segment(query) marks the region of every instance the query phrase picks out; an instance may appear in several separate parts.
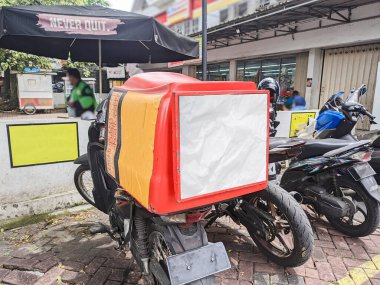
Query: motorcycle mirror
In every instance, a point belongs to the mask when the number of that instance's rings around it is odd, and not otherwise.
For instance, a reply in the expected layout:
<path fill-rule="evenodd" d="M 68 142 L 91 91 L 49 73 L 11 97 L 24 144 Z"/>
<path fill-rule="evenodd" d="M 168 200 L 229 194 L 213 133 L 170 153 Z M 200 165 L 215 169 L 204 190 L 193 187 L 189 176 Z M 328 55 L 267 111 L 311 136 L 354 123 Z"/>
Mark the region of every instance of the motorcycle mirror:
<path fill-rule="evenodd" d="M 360 88 L 360 92 L 359 96 L 362 96 L 366 94 L 368 90 L 366 85 L 363 85 L 361 89 Z"/>

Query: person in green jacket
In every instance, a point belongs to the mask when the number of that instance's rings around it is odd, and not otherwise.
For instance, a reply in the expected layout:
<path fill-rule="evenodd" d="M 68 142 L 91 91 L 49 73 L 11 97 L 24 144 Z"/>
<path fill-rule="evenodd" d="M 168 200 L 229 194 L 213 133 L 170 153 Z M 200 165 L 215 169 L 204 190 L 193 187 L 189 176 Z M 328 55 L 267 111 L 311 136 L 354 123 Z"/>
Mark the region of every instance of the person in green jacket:
<path fill-rule="evenodd" d="M 80 117 L 84 119 L 93 119 L 95 116 L 95 112 L 97 104 L 93 91 L 89 85 L 81 79 L 81 76 L 79 70 L 75 68 L 69 68 L 67 71 L 68 78 L 70 83 L 73 87 L 69 98 L 68 99 L 68 104 L 74 111 L 76 117 Z"/>

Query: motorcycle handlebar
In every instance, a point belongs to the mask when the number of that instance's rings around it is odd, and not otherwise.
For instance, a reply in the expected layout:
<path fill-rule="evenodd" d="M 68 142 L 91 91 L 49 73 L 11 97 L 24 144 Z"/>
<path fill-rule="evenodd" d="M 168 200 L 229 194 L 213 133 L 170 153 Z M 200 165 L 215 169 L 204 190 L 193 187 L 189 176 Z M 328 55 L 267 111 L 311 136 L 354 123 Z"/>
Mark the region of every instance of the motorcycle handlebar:
<path fill-rule="evenodd" d="M 368 117 L 369 117 L 371 123 L 376 123 L 374 122 L 375 118 L 369 111 L 364 108 L 363 109 L 363 114 Z"/>

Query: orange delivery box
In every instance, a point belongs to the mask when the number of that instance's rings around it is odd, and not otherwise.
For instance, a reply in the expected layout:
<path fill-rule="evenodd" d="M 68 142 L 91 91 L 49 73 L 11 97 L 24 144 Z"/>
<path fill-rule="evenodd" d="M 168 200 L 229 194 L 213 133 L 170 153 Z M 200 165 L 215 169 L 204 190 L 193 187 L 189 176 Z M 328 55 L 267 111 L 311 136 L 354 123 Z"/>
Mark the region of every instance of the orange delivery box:
<path fill-rule="evenodd" d="M 267 184 L 269 136 L 269 95 L 267 91 L 258 90 L 254 82 L 204 82 L 181 74 L 164 72 L 152 72 L 135 75 L 122 86 L 113 88 L 109 98 L 106 131 L 106 146 L 105 150 L 106 170 L 122 188 L 132 196 L 144 207 L 151 212 L 159 214 L 168 214 L 208 205 L 265 189 Z"/>

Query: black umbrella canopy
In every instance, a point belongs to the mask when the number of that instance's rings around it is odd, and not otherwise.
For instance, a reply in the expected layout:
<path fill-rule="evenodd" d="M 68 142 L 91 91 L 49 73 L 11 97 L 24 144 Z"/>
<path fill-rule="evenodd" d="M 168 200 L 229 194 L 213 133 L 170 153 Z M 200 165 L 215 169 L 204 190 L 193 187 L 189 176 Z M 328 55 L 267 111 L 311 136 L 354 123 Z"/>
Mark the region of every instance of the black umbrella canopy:
<path fill-rule="evenodd" d="M 101 49 L 101 62 L 106 63 L 155 63 L 175 61 L 197 58 L 199 51 L 198 42 L 178 34 L 157 22 L 154 18 L 133 13 L 97 6 L 26 6 L 2 7 L 0 11 L 0 48 L 8 49 L 37 55 L 61 59 L 66 59 L 70 56 L 72 61 L 98 62 Z"/>

